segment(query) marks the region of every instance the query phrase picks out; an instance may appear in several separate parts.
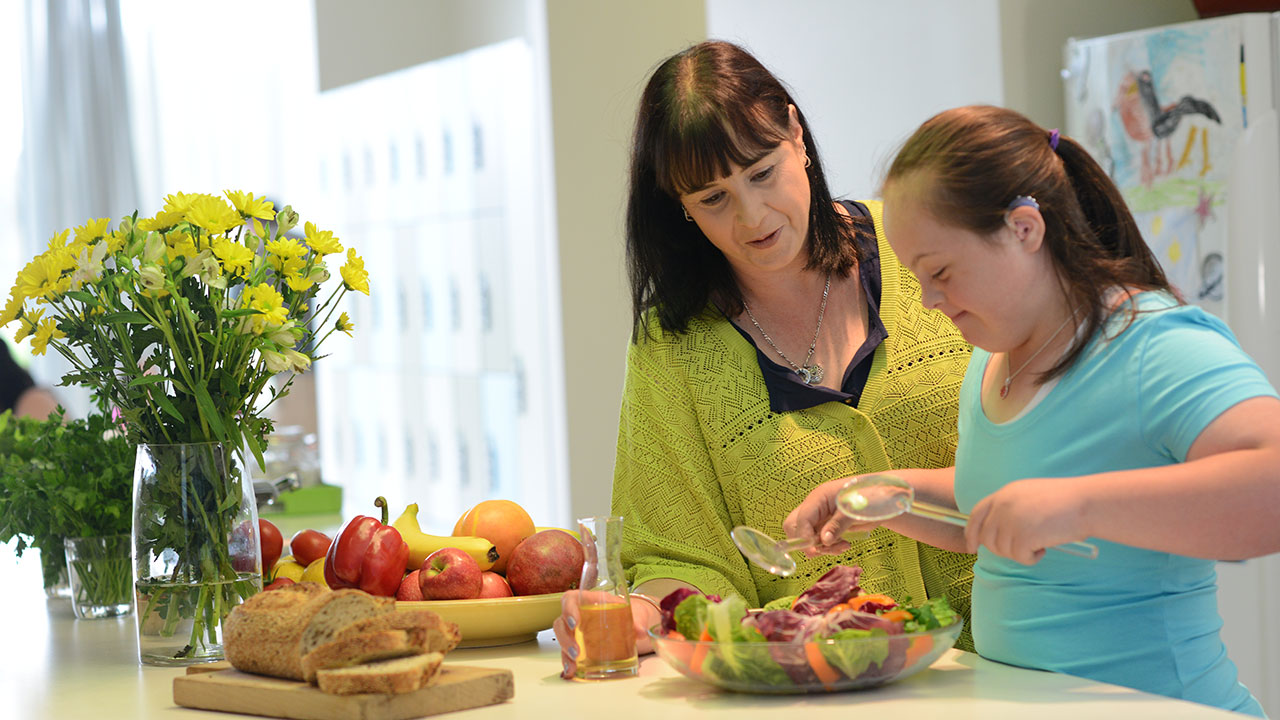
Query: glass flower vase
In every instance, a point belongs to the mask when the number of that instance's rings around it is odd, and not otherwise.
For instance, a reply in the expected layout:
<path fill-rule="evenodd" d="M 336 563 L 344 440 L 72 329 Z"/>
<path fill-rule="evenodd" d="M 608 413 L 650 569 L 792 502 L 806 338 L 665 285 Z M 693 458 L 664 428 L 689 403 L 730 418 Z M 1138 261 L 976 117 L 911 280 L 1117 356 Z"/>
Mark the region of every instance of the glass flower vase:
<path fill-rule="evenodd" d="M 64 538 L 65 555 L 69 576 L 73 613 L 79 619 L 97 619 L 126 615 L 132 611 L 133 603 L 130 535 L 119 535 L 71 538 Z"/>
<path fill-rule="evenodd" d="M 140 662 L 153 665 L 186 665 L 222 660 L 222 623 L 234 607 L 263 588 L 256 507 L 252 484 L 236 452 L 220 443 L 146 444 L 138 446 L 135 464 L 133 502 L 134 581 Z"/>

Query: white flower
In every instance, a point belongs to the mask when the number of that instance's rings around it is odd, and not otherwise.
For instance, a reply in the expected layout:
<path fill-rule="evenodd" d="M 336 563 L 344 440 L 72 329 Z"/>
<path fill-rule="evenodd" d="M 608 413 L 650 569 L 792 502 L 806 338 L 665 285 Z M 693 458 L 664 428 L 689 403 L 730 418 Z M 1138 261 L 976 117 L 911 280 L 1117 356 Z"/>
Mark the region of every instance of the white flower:
<path fill-rule="evenodd" d="M 303 334 L 302 328 L 298 327 L 294 321 L 290 320 L 281 326 L 271 331 L 267 334 L 268 338 L 282 347 L 289 348 L 294 346 Z"/>
<path fill-rule="evenodd" d="M 150 233 L 147 238 L 143 251 L 142 261 L 146 263 L 157 263 L 163 260 L 167 257 L 167 246 L 162 237 L 156 233 Z"/>
<path fill-rule="evenodd" d="M 265 349 L 260 350 L 268 370 L 272 373 L 278 373 L 290 368 L 291 364 L 290 359 L 283 353 Z"/>
<path fill-rule="evenodd" d="M 289 359 L 291 368 L 296 372 L 305 372 L 309 367 L 312 361 L 310 357 L 305 354 L 295 350 L 290 349 L 283 352 Z"/>
<path fill-rule="evenodd" d="M 78 290 L 87 282 L 95 282 L 100 279 L 103 271 L 103 263 L 108 249 L 106 242 L 99 242 L 91 247 L 87 247 L 82 250 L 76 261 L 76 266 L 71 278 L 71 287 Z"/>
<path fill-rule="evenodd" d="M 138 272 L 139 283 L 148 291 L 153 291 L 163 289 L 165 284 L 165 275 L 162 269 L 158 265 L 152 264 L 146 264 L 141 267 Z"/>

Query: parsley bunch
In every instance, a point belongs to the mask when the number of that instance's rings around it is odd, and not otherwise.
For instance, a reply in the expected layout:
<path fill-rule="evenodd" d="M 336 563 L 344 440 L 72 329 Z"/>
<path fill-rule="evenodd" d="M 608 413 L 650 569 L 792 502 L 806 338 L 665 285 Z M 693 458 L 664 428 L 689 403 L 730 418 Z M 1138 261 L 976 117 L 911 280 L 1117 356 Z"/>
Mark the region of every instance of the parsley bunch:
<path fill-rule="evenodd" d="M 0 415 L 0 542 L 7 543 L 17 536 L 16 552 L 20 556 L 29 546 L 40 550 L 45 587 L 55 584 L 65 567 L 63 539 L 67 537 L 91 537 L 131 533 L 132 480 L 135 448 L 102 414 L 65 422 L 61 410 L 45 421 L 15 417 L 8 411 Z"/>

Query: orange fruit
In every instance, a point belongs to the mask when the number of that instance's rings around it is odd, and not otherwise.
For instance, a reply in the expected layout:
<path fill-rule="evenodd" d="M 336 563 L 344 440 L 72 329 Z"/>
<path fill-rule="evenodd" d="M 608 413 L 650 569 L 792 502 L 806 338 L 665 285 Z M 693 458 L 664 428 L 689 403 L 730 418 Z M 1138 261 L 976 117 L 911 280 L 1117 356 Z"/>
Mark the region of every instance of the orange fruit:
<path fill-rule="evenodd" d="M 499 556 L 491 570 L 498 573 L 505 573 L 510 554 L 519 543 L 536 532 L 534 522 L 527 512 L 514 501 L 495 499 L 480 502 L 459 519 L 452 532 L 453 536 L 470 536 L 483 537 L 495 546 Z"/>

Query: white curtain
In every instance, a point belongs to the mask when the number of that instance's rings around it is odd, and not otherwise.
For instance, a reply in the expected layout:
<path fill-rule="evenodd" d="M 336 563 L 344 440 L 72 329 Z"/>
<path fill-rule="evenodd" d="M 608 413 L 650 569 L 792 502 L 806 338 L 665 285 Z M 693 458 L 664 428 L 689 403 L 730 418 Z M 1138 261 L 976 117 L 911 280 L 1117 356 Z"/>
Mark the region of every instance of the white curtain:
<path fill-rule="evenodd" d="M 22 215 L 24 260 L 43 250 L 51 235 L 94 218 L 123 216 L 138 205 L 119 0 L 25 0 L 26 20 L 23 36 L 23 81 L 24 139 L 19 181 Z M 69 366 L 53 353 L 35 363 L 32 370 L 41 384 L 54 385 Z M 75 415 L 84 416 L 89 406 L 87 392 L 60 387 L 59 398 Z"/>

